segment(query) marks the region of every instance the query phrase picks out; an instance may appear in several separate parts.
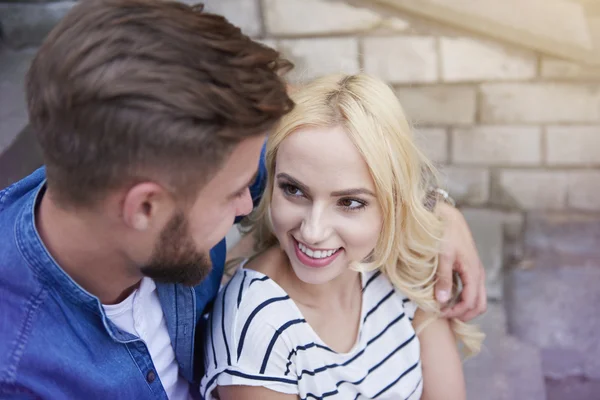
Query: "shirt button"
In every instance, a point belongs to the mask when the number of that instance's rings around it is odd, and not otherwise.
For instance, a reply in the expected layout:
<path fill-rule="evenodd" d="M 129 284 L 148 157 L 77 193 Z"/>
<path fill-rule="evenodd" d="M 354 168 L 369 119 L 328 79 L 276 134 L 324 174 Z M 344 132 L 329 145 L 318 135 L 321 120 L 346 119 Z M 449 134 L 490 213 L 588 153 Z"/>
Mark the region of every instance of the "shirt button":
<path fill-rule="evenodd" d="M 150 370 L 147 374 L 146 378 L 148 383 L 152 383 L 155 380 L 156 376 L 155 372 L 152 370 Z"/>

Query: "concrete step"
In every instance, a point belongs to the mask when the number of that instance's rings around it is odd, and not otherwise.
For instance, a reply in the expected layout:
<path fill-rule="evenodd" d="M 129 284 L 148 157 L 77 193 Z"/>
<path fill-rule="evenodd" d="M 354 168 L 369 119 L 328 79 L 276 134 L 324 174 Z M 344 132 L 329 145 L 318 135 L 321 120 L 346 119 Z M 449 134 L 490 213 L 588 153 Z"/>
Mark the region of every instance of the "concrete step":
<path fill-rule="evenodd" d="M 25 97 L 24 84 L 25 75 L 31 61 L 35 54 L 35 49 L 16 51 L 5 48 L 0 48 L 0 189 L 25 176 L 41 165 L 41 156 L 32 131 L 26 128 L 28 120 Z"/>
<path fill-rule="evenodd" d="M 600 265 L 600 214 L 570 212 L 566 213 L 554 212 L 538 212 L 529 214 L 526 219 L 526 230 L 524 236 L 524 243 L 525 257 L 538 265 L 569 266 Z"/>
<path fill-rule="evenodd" d="M 2 40 L 6 46 L 16 49 L 39 46 L 47 34 L 56 24 L 70 9 L 77 2 L 73 1 L 63 1 L 42 3 L 32 2 L 12 2 L 0 2 L 0 25 L 2 28 Z"/>
<path fill-rule="evenodd" d="M 464 368 L 467 385 L 467 399 L 504 400 L 524 399 L 531 400 L 546 400 L 546 395 L 540 355 L 537 348 L 522 342 L 506 333 L 506 315 L 504 305 L 498 301 L 490 304 L 486 313 L 476 321 L 487 335 L 482 352 L 478 356 L 465 361 Z"/>
<path fill-rule="evenodd" d="M 542 357 L 542 367 L 546 380 L 549 400 L 585 399 L 600 399 L 600 342 L 597 337 L 600 330 L 600 315 L 597 309 L 600 299 L 600 215 L 541 213 L 527 216 L 525 227 L 525 246 L 526 262 L 519 268 L 513 268 L 507 275 L 505 298 L 507 310 L 509 332 L 521 340 L 540 349 Z"/>
<path fill-rule="evenodd" d="M 25 76 L 31 61 L 35 54 L 35 50 L 31 49 L 19 51 L 15 51 L 0 47 L 0 154 L 15 139 L 17 135 L 25 126 L 28 121 L 25 97 L 24 84 Z"/>

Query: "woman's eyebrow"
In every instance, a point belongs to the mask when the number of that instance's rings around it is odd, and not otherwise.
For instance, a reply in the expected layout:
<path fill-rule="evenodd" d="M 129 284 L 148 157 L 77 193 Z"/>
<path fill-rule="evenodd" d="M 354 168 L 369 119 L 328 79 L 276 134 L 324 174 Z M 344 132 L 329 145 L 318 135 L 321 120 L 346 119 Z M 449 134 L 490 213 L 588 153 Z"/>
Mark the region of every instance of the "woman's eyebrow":
<path fill-rule="evenodd" d="M 373 197 L 377 197 L 373 192 L 365 188 L 353 188 L 332 192 L 330 197 L 338 197 L 360 195 L 368 195 Z M 288 181 L 306 193 L 310 192 L 309 188 L 304 184 L 298 180 L 286 173 L 280 173 L 275 176 L 279 179 L 284 179 Z"/>
<path fill-rule="evenodd" d="M 330 196 L 335 197 L 349 196 L 358 195 L 362 194 L 367 195 L 374 197 L 376 197 L 374 193 L 367 189 L 363 188 L 351 188 L 353 189 L 349 189 L 338 191 L 332 192 Z"/>
<path fill-rule="evenodd" d="M 302 183 L 298 180 L 286 173 L 280 173 L 275 176 L 279 179 L 285 179 L 295 186 L 296 186 L 304 192 L 306 193 L 310 193 L 308 186 Z"/>

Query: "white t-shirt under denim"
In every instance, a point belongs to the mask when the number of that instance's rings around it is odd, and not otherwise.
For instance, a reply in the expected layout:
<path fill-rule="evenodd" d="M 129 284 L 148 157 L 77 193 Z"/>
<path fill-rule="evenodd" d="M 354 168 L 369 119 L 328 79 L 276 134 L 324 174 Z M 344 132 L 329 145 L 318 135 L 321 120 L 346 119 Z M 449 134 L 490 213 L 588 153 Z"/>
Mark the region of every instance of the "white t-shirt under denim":
<path fill-rule="evenodd" d="M 297 306 L 277 283 L 259 272 L 241 268 L 219 293 L 209 320 L 205 352 L 206 373 L 201 382 L 201 395 L 207 399 L 215 399 L 210 393 L 218 386 L 236 385 L 261 386 L 279 392 L 298 395 L 302 399 L 419 399 L 422 392 L 422 377 L 419 342 L 411 323 L 416 306 L 392 286 L 383 274 L 376 272 L 362 274 L 363 295 L 361 324 L 357 341 L 348 353 L 338 353 L 327 346 L 305 320 Z"/>
<path fill-rule="evenodd" d="M 143 278 L 138 289 L 117 305 L 103 305 L 107 317 L 119 328 L 140 338 L 145 342 L 161 382 L 170 400 L 186 400 L 190 398 L 188 381 L 179 375 L 179 367 L 172 347 L 163 312 L 153 280 L 149 278 Z"/>

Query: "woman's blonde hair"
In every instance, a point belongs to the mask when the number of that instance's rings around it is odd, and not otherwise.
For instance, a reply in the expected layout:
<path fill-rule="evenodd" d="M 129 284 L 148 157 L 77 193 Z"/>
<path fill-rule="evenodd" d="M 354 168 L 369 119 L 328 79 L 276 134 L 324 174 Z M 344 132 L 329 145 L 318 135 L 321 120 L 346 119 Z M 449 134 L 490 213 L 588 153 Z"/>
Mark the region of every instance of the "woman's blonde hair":
<path fill-rule="evenodd" d="M 399 103 L 392 90 L 383 82 L 366 74 L 346 75 L 335 74 L 320 78 L 294 91 L 291 97 L 296 104 L 293 110 L 284 117 L 278 127 L 267 139 L 266 164 L 268 173 L 266 189 L 258 207 L 243 224 L 246 231 L 254 234 L 256 241 L 255 252 L 260 253 L 278 242 L 271 228 L 269 213 L 273 191 L 276 156 L 281 142 L 300 128 L 342 126 L 366 162 L 375 185 L 376 193 L 383 215 L 382 230 L 372 255 L 368 261 L 351 267 L 363 270 L 380 269 L 398 289 L 425 311 L 439 314 L 440 308 L 434 297 L 434 290 L 443 225 L 441 220 L 424 205 L 428 189 L 436 179 L 435 169 L 418 148 L 413 139 L 410 126 Z M 462 342 L 465 354 L 472 355 L 479 351 L 483 335 L 474 327 L 453 319 L 451 325 L 458 339 Z"/>

